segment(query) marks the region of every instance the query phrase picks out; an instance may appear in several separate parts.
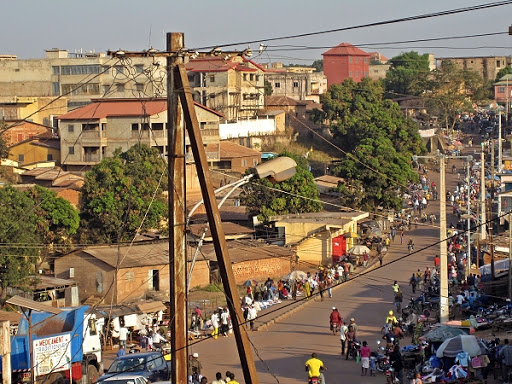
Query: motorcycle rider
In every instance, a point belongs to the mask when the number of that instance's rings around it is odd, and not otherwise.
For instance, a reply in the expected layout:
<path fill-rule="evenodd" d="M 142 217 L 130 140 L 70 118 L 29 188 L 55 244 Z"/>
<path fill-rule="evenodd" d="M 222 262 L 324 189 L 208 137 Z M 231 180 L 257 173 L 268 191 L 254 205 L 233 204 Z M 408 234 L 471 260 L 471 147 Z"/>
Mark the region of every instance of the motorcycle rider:
<path fill-rule="evenodd" d="M 408 244 L 408 248 L 409 252 L 412 252 L 414 249 L 414 240 L 413 242 L 412 238 L 410 238 Z"/>
<path fill-rule="evenodd" d="M 342 323 L 342 319 L 341 315 L 336 307 L 333 307 L 330 316 L 330 327 L 333 332 L 334 333 L 340 329 Z"/>
<path fill-rule="evenodd" d="M 311 384 L 311 379 L 316 378 L 320 378 L 321 374 L 321 370 L 325 370 L 327 369 L 321 360 L 317 358 L 317 354 L 313 352 L 310 359 L 306 361 L 305 365 L 305 369 L 308 373 L 308 380 Z"/>
<path fill-rule="evenodd" d="M 386 325 L 391 319 L 391 321 L 393 325 L 398 323 L 398 321 L 394 314 L 395 313 L 391 310 L 390 310 L 386 319 Z"/>

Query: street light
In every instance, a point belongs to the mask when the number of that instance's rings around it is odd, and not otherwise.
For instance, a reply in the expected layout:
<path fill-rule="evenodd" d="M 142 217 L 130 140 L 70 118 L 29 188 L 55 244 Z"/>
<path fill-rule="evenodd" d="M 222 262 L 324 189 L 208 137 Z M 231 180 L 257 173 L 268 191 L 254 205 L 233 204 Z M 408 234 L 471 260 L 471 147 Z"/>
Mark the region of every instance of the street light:
<path fill-rule="evenodd" d="M 248 183 L 254 176 L 260 179 L 267 178 L 273 182 L 280 182 L 291 178 L 296 172 L 296 163 L 293 159 L 283 156 L 282 157 L 278 157 L 258 165 L 251 169 L 252 173 L 235 182 L 222 186 L 214 191 L 215 195 L 229 188 L 231 188 L 217 205 L 219 209 L 235 190 Z M 190 288 L 190 285 L 193 269 L 206 235 L 209 228 L 209 223 L 206 223 L 194 253 L 188 275 L 187 288 L 187 294 Z M 204 200 L 202 199 L 192 207 L 187 216 L 187 226 L 195 211 L 204 203 Z"/>

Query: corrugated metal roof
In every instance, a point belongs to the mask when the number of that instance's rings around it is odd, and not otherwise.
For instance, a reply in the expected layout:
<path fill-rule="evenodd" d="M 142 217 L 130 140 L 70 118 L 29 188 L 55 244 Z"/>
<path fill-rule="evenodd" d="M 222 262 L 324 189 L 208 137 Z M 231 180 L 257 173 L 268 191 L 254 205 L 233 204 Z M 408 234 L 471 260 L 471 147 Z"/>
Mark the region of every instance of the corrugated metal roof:
<path fill-rule="evenodd" d="M 227 243 L 229 253 L 231 261 L 234 264 L 252 260 L 257 260 L 271 258 L 285 258 L 294 257 L 295 253 L 291 249 L 274 245 L 270 245 L 253 240 L 238 240 L 234 241 L 231 241 Z M 208 260 L 217 260 L 213 244 L 206 244 L 201 247 L 201 254 Z"/>
<path fill-rule="evenodd" d="M 9 321 L 11 325 L 12 324 L 18 324 L 21 316 L 21 314 L 16 312 L 0 311 L 0 321 Z"/>
<path fill-rule="evenodd" d="M 150 116 L 167 111 L 167 103 L 165 99 L 150 100 L 128 99 L 103 99 L 100 101 L 94 101 L 91 103 L 66 114 L 62 115 L 57 118 L 60 120 L 87 120 L 102 119 L 108 116 Z"/>
<path fill-rule="evenodd" d="M 371 55 L 370 54 L 358 48 L 351 44 L 347 43 L 341 43 L 335 47 L 323 53 L 322 55 L 334 55 L 349 56 L 347 55 L 354 56 L 365 56 L 369 57 Z"/>
<path fill-rule="evenodd" d="M 6 301 L 7 303 L 13 305 L 42 312 L 46 312 L 54 314 L 58 314 L 62 312 L 60 309 L 49 306 L 46 304 L 28 299 L 18 296 L 14 296 Z"/>
<path fill-rule="evenodd" d="M 152 302 L 146 302 L 136 303 L 136 305 L 141 312 L 144 313 L 153 313 L 166 310 L 166 306 L 164 305 L 162 301 L 154 301 Z"/>
<path fill-rule="evenodd" d="M 79 251 L 92 256 L 115 268 L 119 257 L 120 261 L 120 268 L 130 268 L 142 266 L 148 266 L 167 265 L 169 262 L 169 245 L 167 241 L 160 242 L 153 242 L 149 244 L 134 244 L 130 247 L 126 245 L 121 246 L 119 250 L 117 246 L 102 246 L 85 248 Z"/>
<path fill-rule="evenodd" d="M 76 282 L 72 280 L 63 279 L 50 276 L 42 275 L 37 275 L 33 277 L 38 280 L 35 287 L 35 290 L 40 290 L 44 289 L 76 285 Z"/>
<path fill-rule="evenodd" d="M 254 229 L 249 228 L 235 223 L 223 222 L 222 225 L 224 232 L 226 236 L 232 235 L 243 234 L 250 234 L 254 233 Z M 189 227 L 191 234 L 195 236 L 200 237 L 204 230 L 206 224 L 191 224 Z M 211 232 L 209 228 L 206 234 L 206 237 L 211 237 Z"/>
<path fill-rule="evenodd" d="M 220 141 L 220 159 L 228 158 L 247 157 L 256 156 L 260 156 L 260 152 L 254 150 L 250 148 L 228 141 Z"/>

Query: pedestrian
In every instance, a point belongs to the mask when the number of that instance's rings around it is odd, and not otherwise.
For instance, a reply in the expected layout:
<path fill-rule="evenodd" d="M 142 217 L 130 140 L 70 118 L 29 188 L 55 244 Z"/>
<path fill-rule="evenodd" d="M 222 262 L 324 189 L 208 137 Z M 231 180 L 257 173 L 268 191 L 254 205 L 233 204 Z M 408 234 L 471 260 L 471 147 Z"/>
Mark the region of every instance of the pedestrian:
<path fill-rule="evenodd" d="M 400 288 L 398 283 L 396 282 L 398 281 L 394 281 L 394 284 L 392 286 L 393 291 L 395 295 L 396 295 L 396 294 L 399 290 Z"/>
<path fill-rule="evenodd" d="M 346 334 L 347 347 L 346 354 L 346 360 L 348 360 L 350 349 L 351 349 L 352 345 L 356 338 L 356 333 L 354 329 L 351 325 L 349 325 L 348 330 Z"/>
<path fill-rule="evenodd" d="M 217 311 L 214 311 L 211 317 L 211 322 L 213 329 L 211 336 L 212 335 L 214 339 L 217 339 L 218 338 L 219 330 L 219 320 L 220 322 L 219 316 Z"/>
<path fill-rule="evenodd" d="M 395 345 L 393 352 L 389 355 L 389 359 L 393 368 L 395 369 L 396 376 L 398 379 L 400 383 L 404 383 L 403 378 L 403 365 L 402 358 L 399 345 Z"/>
<path fill-rule="evenodd" d="M 370 376 L 376 376 L 376 361 L 377 359 L 376 354 L 375 352 L 371 352 L 369 362 Z"/>
<path fill-rule="evenodd" d="M 229 318 L 230 316 L 227 307 L 224 307 L 220 316 L 220 333 L 225 337 L 227 337 L 227 333 L 229 329 Z"/>
<path fill-rule="evenodd" d="M 414 295 L 416 292 L 417 281 L 416 278 L 415 274 L 413 272 L 411 279 L 410 277 L 409 285 L 413 286 L 412 287 L 412 291 Z"/>
<path fill-rule="evenodd" d="M 379 262 L 379 266 L 382 266 L 383 264 L 383 259 L 384 255 L 381 253 L 379 253 L 378 256 Z"/>
<path fill-rule="evenodd" d="M 122 344 L 119 348 L 118 353 L 117 351 L 116 357 L 120 357 L 126 355 L 125 347 Z"/>
<path fill-rule="evenodd" d="M 394 226 L 391 228 L 391 232 L 390 233 L 392 241 L 394 241 L 396 234 L 396 228 Z"/>
<path fill-rule="evenodd" d="M 403 244 L 404 238 L 404 232 L 403 230 L 401 231 L 400 240 L 401 244 Z"/>
<path fill-rule="evenodd" d="M 222 375 L 221 372 L 217 372 L 216 375 L 216 380 L 213 381 L 212 384 L 226 384 L 226 382 L 222 379 Z"/>
<path fill-rule="evenodd" d="M 340 333 L 341 351 L 341 355 L 343 356 L 344 354 L 347 337 L 348 328 L 346 322 L 343 322 L 343 323 L 340 328 Z"/>
<path fill-rule="evenodd" d="M 512 371 L 512 347 L 509 343 L 509 339 L 504 339 L 504 345 L 501 349 L 499 353 L 499 356 L 502 362 L 503 368 L 503 381 L 506 383 L 510 382 L 510 374 Z"/>
<path fill-rule="evenodd" d="M 361 376 L 366 376 L 368 372 L 368 370 L 370 366 L 370 361 L 371 349 L 367 346 L 367 341 L 363 341 L 360 353 L 361 359 Z"/>
<path fill-rule="evenodd" d="M 403 294 L 400 288 L 398 288 L 398 290 L 395 294 L 394 301 L 394 305 L 395 305 L 397 309 L 396 311 L 399 316 L 400 316 L 403 299 Z"/>
<path fill-rule="evenodd" d="M 235 376 L 234 373 L 231 372 L 229 376 L 230 380 L 229 382 L 232 384 L 239 384 L 239 382 L 235 380 Z"/>
<path fill-rule="evenodd" d="M 119 334 L 119 347 L 121 347 L 126 348 L 127 344 L 127 339 L 129 332 L 127 328 L 124 325 L 120 327 Z"/>
<path fill-rule="evenodd" d="M 439 255 L 436 255 L 434 259 L 434 266 L 435 268 L 439 267 L 440 263 L 440 259 Z"/>
<path fill-rule="evenodd" d="M 253 306 L 255 305 L 251 305 L 248 310 L 248 318 L 250 325 L 250 329 L 251 331 L 255 331 L 254 323 L 256 318 L 257 318 L 257 312 L 255 307 Z"/>
<path fill-rule="evenodd" d="M 201 375 L 202 365 L 198 359 L 199 355 L 196 351 L 189 359 L 188 364 L 188 368 L 189 374 L 194 374 Z"/>
<path fill-rule="evenodd" d="M 221 372 L 217 372 L 216 375 L 216 380 L 213 381 L 212 384 L 226 384 L 226 382 L 222 379 L 222 375 Z"/>

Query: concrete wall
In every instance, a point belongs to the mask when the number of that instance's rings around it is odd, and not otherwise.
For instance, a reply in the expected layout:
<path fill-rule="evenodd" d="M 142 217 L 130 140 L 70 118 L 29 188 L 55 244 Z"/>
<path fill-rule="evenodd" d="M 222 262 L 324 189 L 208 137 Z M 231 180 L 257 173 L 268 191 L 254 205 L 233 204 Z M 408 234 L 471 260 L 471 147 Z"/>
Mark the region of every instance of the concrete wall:
<path fill-rule="evenodd" d="M 267 277 L 282 277 L 291 271 L 291 260 L 287 258 L 276 258 L 270 258 L 246 261 L 232 265 L 233 272 L 235 276 L 235 280 L 237 284 L 242 284 L 249 279 L 253 279 L 259 282 L 267 279 Z"/>
<path fill-rule="evenodd" d="M 169 285 L 170 281 L 169 274 L 169 267 L 166 263 L 165 265 L 151 266 L 139 266 L 135 268 L 124 268 L 119 271 L 117 279 L 117 303 L 125 302 L 127 303 L 132 302 L 138 299 L 145 298 L 147 293 L 154 292 L 159 292 L 163 294 L 168 298 L 169 296 Z M 155 272 L 158 277 L 158 287 L 154 286 L 153 276 Z"/>
<path fill-rule="evenodd" d="M 60 164 L 60 150 L 58 149 L 46 147 L 38 145 L 34 145 L 34 141 L 29 141 L 9 148 L 9 159 L 16 161 L 20 161 L 20 155 L 23 155 L 23 160 L 22 164 L 29 164 L 37 162 L 44 162 L 48 161 L 48 155 L 51 155 L 53 160 L 55 161 L 57 165 Z"/>

